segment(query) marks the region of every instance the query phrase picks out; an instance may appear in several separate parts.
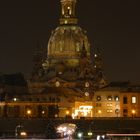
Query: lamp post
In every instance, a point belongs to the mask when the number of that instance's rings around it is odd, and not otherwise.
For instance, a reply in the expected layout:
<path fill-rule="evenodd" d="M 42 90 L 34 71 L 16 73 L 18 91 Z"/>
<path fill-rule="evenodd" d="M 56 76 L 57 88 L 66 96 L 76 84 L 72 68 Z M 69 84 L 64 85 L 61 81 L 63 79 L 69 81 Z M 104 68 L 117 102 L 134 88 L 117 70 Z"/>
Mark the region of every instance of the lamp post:
<path fill-rule="evenodd" d="M 67 116 L 71 113 L 70 112 L 69 110 L 66 110 L 66 114 Z"/>
<path fill-rule="evenodd" d="M 26 114 L 28 118 L 31 117 L 32 112 L 29 108 L 26 112 Z"/>
<path fill-rule="evenodd" d="M 132 114 L 132 118 L 134 118 L 136 113 L 136 110 L 133 109 L 131 112 Z"/>
<path fill-rule="evenodd" d="M 100 110 L 98 110 L 99 117 L 101 117 L 101 115 L 102 111 Z"/>
<path fill-rule="evenodd" d="M 15 135 L 16 139 L 22 138 L 26 138 L 27 134 L 23 129 L 23 125 L 20 124 L 16 126 L 15 131 Z"/>
<path fill-rule="evenodd" d="M 83 133 L 81 132 L 80 131 L 77 135 L 80 140 L 83 138 Z"/>

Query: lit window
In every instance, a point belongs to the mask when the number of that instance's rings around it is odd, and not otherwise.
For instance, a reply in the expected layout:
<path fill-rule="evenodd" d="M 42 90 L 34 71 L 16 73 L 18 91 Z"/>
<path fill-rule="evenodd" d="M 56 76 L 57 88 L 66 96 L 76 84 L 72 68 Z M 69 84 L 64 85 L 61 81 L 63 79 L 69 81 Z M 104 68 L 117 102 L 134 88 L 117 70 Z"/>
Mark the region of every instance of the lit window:
<path fill-rule="evenodd" d="M 86 82 L 85 85 L 86 88 L 90 87 L 89 86 L 89 82 Z"/>
<path fill-rule="evenodd" d="M 96 97 L 97 101 L 101 101 L 101 96 L 98 96 Z"/>
<path fill-rule="evenodd" d="M 94 56 L 96 59 L 97 55 L 97 54 L 95 54 Z"/>
<path fill-rule="evenodd" d="M 135 105 L 136 101 L 136 97 L 134 95 L 132 98 L 132 103 L 134 103 Z"/>
<path fill-rule="evenodd" d="M 60 86 L 60 82 L 58 81 L 56 81 L 55 86 L 58 87 Z"/>
<path fill-rule="evenodd" d="M 66 19 L 65 22 L 66 25 L 68 23 Z"/>
<path fill-rule="evenodd" d="M 111 103 L 107 103 L 107 106 L 112 106 L 112 104 Z"/>
<path fill-rule="evenodd" d="M 107 109 L 107 113 L 112 113 L 114 111 L 111 109 Z"/>
<path fill-rule="evenodd" d="M 112 99 L 112 96 L 108 96 L 107 99 L 109 101 L 113 100 Z"/>
<path fill-rule="evenodd" d="M 117 96 L 115 96 L 115 101 L 119 101 L 119 97 Z"/>
<path fill-rule="evenodd" d="M 85 96 L 89 96 L 89 93 L 87 92 L 85 92 Z"/>

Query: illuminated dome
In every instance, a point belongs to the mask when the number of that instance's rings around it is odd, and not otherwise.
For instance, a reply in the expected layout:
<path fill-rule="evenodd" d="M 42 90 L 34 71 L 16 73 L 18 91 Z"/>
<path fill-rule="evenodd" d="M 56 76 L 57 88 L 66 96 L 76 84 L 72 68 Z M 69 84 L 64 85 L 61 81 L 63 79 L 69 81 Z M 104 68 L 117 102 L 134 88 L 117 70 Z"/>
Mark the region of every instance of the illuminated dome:
<path fill-rule="evenodd" d="M 75 16 L 75 10 L 76 0 L 61 0 L 61 9 L 60 26 L 59 26 L 53 31 L 49 40 L 48 45 L 47 57 L 49 65 L 53 66 L 62 62 L 66 65 L 64 66 L 72 67 L 79 66 L 79 62 L 81 58 L 81 54 L 83 50 L 83 45 L 86 52 L 86 55 L 89 59 L 90 57 L 90 46 L 86 33 L 86 31 L 81 29 L 77 24 L 78 20 Z"/>
<path fill-rule="evenodd" d="M 85 33 L 87 32 L 85 31 L 83 31 L 79 26 L 69 25 L 62 25 L 56 28 L 56 29 L 52 34 L 49 41 L 48 46 L 48 58 L 53 58 L 60 59 L 65 58 L 72 59 L 76 59 L 80 57 L 80 53 L 82 49 L 84 43 L 85 48 L 87 52 L 87 56 L 91 55 L 90 54 L 90 45 L 88 41 L 87 37 Z"/>

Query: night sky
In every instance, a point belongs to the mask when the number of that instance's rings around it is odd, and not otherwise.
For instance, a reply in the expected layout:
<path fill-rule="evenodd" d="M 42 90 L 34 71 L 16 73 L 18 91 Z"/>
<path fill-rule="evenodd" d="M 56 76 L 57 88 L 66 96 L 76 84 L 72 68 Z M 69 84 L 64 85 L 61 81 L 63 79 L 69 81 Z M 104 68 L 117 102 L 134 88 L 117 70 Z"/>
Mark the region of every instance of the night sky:
<path fill-rule="evenodd" d="M 124 81 L 128 80 L 133 81 L 140 81 L 140 10 L 138 0 L 97 0 L 78 0 L 77 6 L 77 10 L 76 14 L 79 19 L 79 24 L 83 29 L 87 30 L 87 34 L 93 47 L 93 42 L 98 46 L 101 52 L 104 63 L 104 67 L 106 79 L 110 81 Z M 0 72 L 5 73 L 10 73 L 23 72 L 27 77 L 31 73 L 33 64 L 33 54 L 38 41 L 45 44 L 47 43 L 52 29 L 54 29 L 59 25 L 60 7 L 59 0 L 37 0 L 39 1 L 31 0 L 5 0 L 0 3 Z"/>

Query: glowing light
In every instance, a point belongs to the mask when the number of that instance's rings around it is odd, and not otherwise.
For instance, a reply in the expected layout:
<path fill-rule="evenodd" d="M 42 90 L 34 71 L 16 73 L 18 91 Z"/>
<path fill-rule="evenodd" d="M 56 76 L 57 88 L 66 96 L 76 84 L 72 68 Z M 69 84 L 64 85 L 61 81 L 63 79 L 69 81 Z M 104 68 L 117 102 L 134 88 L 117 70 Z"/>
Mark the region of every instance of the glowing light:
<path fill-rule="evenodd" d="M 136 103 L 136 97 L 134 95 L 132 98 L 132 103 Z"/>
<path fill-rule="evenodd" d="M 57 73 L 60 75 L 63 73 L 60 71 Z"/>
<path fill-rule="evenodd" d="M 107 98 L 109 102 L 110 101 L 112 100 L 112 96 L 108 96 Z"/>
<path fill-rule="evenodd" d="M 70 113 L 70 111 L 68 109 L 66 112 L 66 115 L 69 115 Z"/>
<path fill-rule="evenodd" d="M 89 87 L 89 82 L 86 82 L 85 85 L 85 87 Z"/>
<path fill-rule="evenodd" d="M 93 106 L 89 106 L 83 105 L 78 107 L 80 108 L 79 109 L 75 109 L 75 116 L 79 116 L 79 117 L 84 116 L 86 117 L 87 116 L 91 117 L 92 115 L 92 110 Z M 80 112 L 80 116 L 79 115 Z"/>
<path fill-rule="evenodd" d="M 31 113 L 31 110 L 27 110 L 27 114 L 30 115 L 31 115 L 32 111 Z"/>
<path fill-rule="evenodd" d="M 94 55 L 95 59 L 98 55 L 96 54 Z"/>
<path fill-rule="evenodd" d="M 103 112 L 100 110 L 98 110 L 98 113 L 101 114 Z"/>
<path fill-rule="evenodd" d="M 97 140 L 100 140 L 100 135 L 98 135 L 97 138 Z"/>
<path fill-rule="evenodd" d="M 42 114 L 45 114 L 45 111 L 43 109 Z"/>
<path fill-rule="evenodd" d="M 117 96 L 115 96 L 115 100 L 118 101 L 119 101 L 119 97 Z"/>
<path fill-rule="evenodd" d="M 82 106 L 78 107 L 81 108 L 85 110 L 88 110 L 94 108 L 91 106 Z"/>
<path fill-rule="evenodd" d="M 67 22 L 69 21 L 65 20 L 65 24 L 69 23 Z"/>
<path fill-rule="evenodd" d="M 76 135 L 80 138 L 84 135 L 82 134 L 84 133 L 80 132 Z"/>
<path fill-rule="evenodd" d="M 70 136 L 74 133 L 76 129 L 76 125 L 74 124 L 69 123 L 65 123 L 63 124 L 62 124 L 57 127 L 57 131 L 58 133 L 62 133 L 62 134 Z"/>
<path fill-rule="evenodd" d="M 60 82 L 58 81 L 56 81 L 55 86 L 58 87 L 60 86 Z"/>
<path fill-rule="evenodd" d="M 85 96 L 89 96 L 89 93 L 87 92 L 85 92 Z"/>
<path fill-rule="evenodd" d="M 100 135 L 102 136 L 98 135 L 97 138 L 97 140 L 105 139 L 105 135 Z"/>
<path fill-rule="evenodd" d="M 23 132 L 20 133 L 21 136 L 27 136 L 27 133 L 23 131 Z"/>
<path fill-rule="evenodd" d="M 101 96 L 97 96 L 97 101 L 101 101 Z"/>
<path fill-rule="evenodd" d="M 132 114 L 135 114 L 136 112 L 137 111 L 133 109 L 132 112 Z"/>
<path fill-rule="evenodd" d="M 92 136 L 94 134 L 92 132 L 88 132 L 88 136 Z"/>
<path fill-rule="evenodd" d="M 13 98 L 13 101 L 17 101 L 17 98 Z"/>

